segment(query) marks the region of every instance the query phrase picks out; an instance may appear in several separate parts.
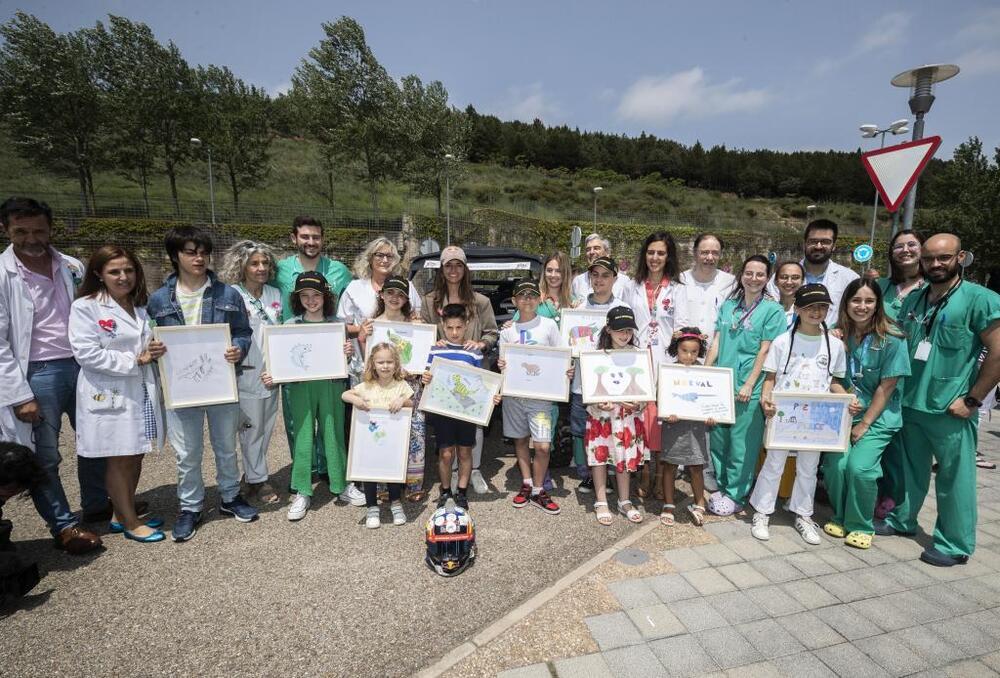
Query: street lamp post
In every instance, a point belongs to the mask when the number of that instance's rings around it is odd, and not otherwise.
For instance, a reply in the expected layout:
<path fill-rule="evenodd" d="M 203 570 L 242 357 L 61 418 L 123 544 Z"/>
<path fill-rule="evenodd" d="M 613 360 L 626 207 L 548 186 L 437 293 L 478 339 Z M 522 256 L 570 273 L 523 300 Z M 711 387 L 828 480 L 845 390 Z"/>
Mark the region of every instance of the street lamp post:
<path fill-rule="evenodd" d="M 807 225 L 811 221 L 811 217 L 816 210 L 818 205 L 811 204 L 806 207 L 806 219 Z"/>
<path fill-rule="evenodd" d="M 908 104 L 915 117 L 912 140 L 916 141 L 923 138 L 925 114 L 929 111 L 935 99 L 933 94 L 934 84 L 954 77 L 960 70 L 956 64 L 933 64 L 918 67 L 899 74 L 890 81 L 893 86 L 910 88 L 911 94 Z M 915 181 L 905 199 L 904 229 L 911 229 L 913 223 L 917 185 Z"/>
<path fill-rule="evenodd" d="M 209 145 L 204 144 L 207 153 L 208 165 L 208 177 L 210 193 L 211 217 L 211 222 L 213 226 L 216 224 L 216 219 L 214 193 L 214 185 L 212 163 L 211 149 Z M 197 148 L 201 147 L 203 143 L 200 138 L 190 138 L 191 145 Z"/>
<path fill-rule="evenodd" d="M 864 124 L 859 127 L 863 138 L 872 138 L 876 136 L 881 136 L 880 148 L 884 148 L 885 140 L 885 135 L 888 133 L 895 135 L 903 134 L 909 131 L 907 126 L 909 122 L 908 119 L 900 119 L 895 121 L 885 128 L 880 130 L 877 125 L 871 124 Z M 873 206 L 873 214 L 870 241 L 869 245 L 874 248 L 874 243 L 879 195 L 876 189 Z"/>
<path fill-rule="evenodd" d="M 446 246 L 450 244 L 450 162 L 454 159 L 454 155 L 450 153 L 444 155 L 446 166 L 445 174 L 446 178 Z"/>
<path fill-rule="evenodd" d="M 597 207 L 598 193 L 602 191 L 604 187 L 598 186 L 592 188 L 593 196 L 593 222 L 594 232 L 598 231 L 597 230 Z"/>

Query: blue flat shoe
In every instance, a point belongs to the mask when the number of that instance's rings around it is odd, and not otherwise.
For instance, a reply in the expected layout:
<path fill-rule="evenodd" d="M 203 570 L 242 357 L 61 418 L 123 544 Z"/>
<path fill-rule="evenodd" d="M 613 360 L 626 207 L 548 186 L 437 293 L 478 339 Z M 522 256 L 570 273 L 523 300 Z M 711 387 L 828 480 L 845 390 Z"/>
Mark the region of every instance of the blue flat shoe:
<path fill-rule="evenodd" d="M 950 567 L 956 565 L 963 565 L 968 562 L 969 557 L 964 555 L 960 556 L 952 556 L 944 553 L 933 547 L 929 547 L 920 554 L 920 560 L 931 565 L 939 567 Z"/>
<path fill-rule="evenodd" d="M 143 523 L 148 527 L 155 529 L 161 528 L 164 524 L 164 521 L 159 518 L 152 518 Z M 120 533 L 124 532 L 124 528 L 122 524 L 118 522 L 112 521 L 109 524 L 109 531 L 112 533 Z"/>
<path fill-rule="evenodd" d="M 123 536 L 127 539 L 143 543 L 150 543 L 162 541 L 166 539 L 165 535 L 162 531 L 158 530 L 147 536 L 143 537 L 138 536 L 132 533 L 127 530 L 123 530 Z"/>

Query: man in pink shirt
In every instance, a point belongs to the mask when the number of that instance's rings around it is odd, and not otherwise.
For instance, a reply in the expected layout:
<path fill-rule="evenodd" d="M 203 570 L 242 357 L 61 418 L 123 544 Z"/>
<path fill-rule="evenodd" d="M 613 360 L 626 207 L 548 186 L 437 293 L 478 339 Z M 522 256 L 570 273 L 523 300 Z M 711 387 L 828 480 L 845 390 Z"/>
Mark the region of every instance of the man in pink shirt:
<path fill-rule="evenodd" d="M 60 456 L 58 446 L 62 415 L 66 414 L 75 426 L 77 367 L 68 338 L 68 319 L 72 300 L 84 270 L 79 261 L 60 253 L 50 246 L 52 215 L 48 206 L 29 198 L 10 198 L 0 206 L 0 221 L 12 244 L 0 255 L 0 438 L 12 440 L 33 448 L 36 459 L 46 471 L 47 480 L 32 490 L 31 496 L 39 513 L 47 523 L 58 547 L 74 554 L 86 553 L 102 545 L 100 537 L 79 527 L 77 516 L 71 512 L 59 475 Z M 84 516 L 93 519 L 104 518 L 109 504 L 104 485 L 105 460 L 78 458 L 78 472 Z"/>

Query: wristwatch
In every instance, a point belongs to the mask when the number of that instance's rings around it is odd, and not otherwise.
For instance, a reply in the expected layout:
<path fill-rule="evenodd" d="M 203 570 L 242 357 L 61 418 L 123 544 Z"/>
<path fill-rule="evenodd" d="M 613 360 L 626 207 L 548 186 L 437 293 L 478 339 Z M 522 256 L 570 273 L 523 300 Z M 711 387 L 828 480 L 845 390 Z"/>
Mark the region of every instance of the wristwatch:
<path fill-rule="evenodd" d="M 981 407 L 983 403 L 968 393 L 964 398 L 963 401 L 966 407 L 970 409 L 977 409 Z"/>

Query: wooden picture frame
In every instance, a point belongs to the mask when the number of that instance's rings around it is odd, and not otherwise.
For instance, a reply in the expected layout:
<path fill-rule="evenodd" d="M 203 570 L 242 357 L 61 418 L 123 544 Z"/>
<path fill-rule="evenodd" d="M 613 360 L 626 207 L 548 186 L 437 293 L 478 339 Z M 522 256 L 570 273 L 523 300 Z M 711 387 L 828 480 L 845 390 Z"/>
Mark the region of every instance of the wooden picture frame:
<path fill-rule="evenodd" d="M 845 452 L 849 449 L 852 418 L 848 408 L 854 397 L 852 394 L 789 392 L 772 392 L 772 399 L 778 411 L 768 422 L 764 446 L 769 449 L 829 452 Z"/>
<path fill-rule="evenodd" d="M 276 384 L 329 379 L 341 379 L 348 377 L 348 360 L 342 346 L 346 340 L 346 325 L 342 323 L 296 323 L 265 326 L 263 330 L 263 351 L 266 370 Z"/>
<path fill-rule="evenodd" d="M 700 365 L 687 366 L 676 363 L 660 363 L 658 373 L 657 398 L 657 414 L 661 420 L 673 415 L 682 420 L 705 421 L 710 418 L 718 424 L 733 424 L 735 419 L 734 377 L 732 368 L 707 367 Z"/>
<path fill-rule="evenodd" d="M 227 322 L 201 325 L 159 326 L 153 328 L 153 336 L 167 347 L 167 352 L 157 360 L 163 397 L 164 405 L 168 410 L 239 402 L 235 365 L 224 359 L 225 351 L 232 345 L 230 327 Z"/>
<path fill-rule="evenodd" d="M 346 476 L 349 481 L 400 483 L 406 482 L 412 412 L 412 408 L 403 408 L 392 414 L 387 409 L 375 408 L 365 411 L 355 407 L 352 414 Z"/>
<path fill-rule="evenodd" d="M 582 400 L 584 404 L 607 402 L 648 402 L 656 400 L 655 374 L 653 368 L 651 355 L 648 349 L 629 349 L 580 351 L 580 360 Z"/>
<path fill-rule="evenodd" d="M 482 426 L 488 425 L 494 409 L 493 398 L 499 393 L 502 383 L 502 374 L 471 366 L 465 363 L 439 358 L 435 358 L 430 366 L 431 382 L 425 386 L 418 409 L 425 412 L 437 414 Z"/>
<path fill-rule="evenodd" d="M 553 402 L 568 402 L 570 398 L 570 379 L 566 374 L 573 363 L 572 350 L 567 347 L 558 347 L 524 344 L 500 344 L 500 357 L 507 362 L 503 375 L 502 395 Z"/>
<path fill-rule="evenodd" d="M 372 347 L 384 341 L 393 344 L 400 353 L 401 366 L 410 374 L 422 374 L 426 368 L 430 351 L 433 347 L 437 340 L 437 329 L 436 325 L 424 323 L 375 320 L 373 324 L 373 334 L 365 340 L 365 358 L 369 357 Z"/>
<path fill-rule="evenodd" d="M 603 310 L 572 308 L 561 309 L 560 316 L 560 331 L 563 345 L 571 348 L 573 357 L 579 357 L 581 350 L 596 350 L 598 336 L 606 323 L 607 311 Z"/>

